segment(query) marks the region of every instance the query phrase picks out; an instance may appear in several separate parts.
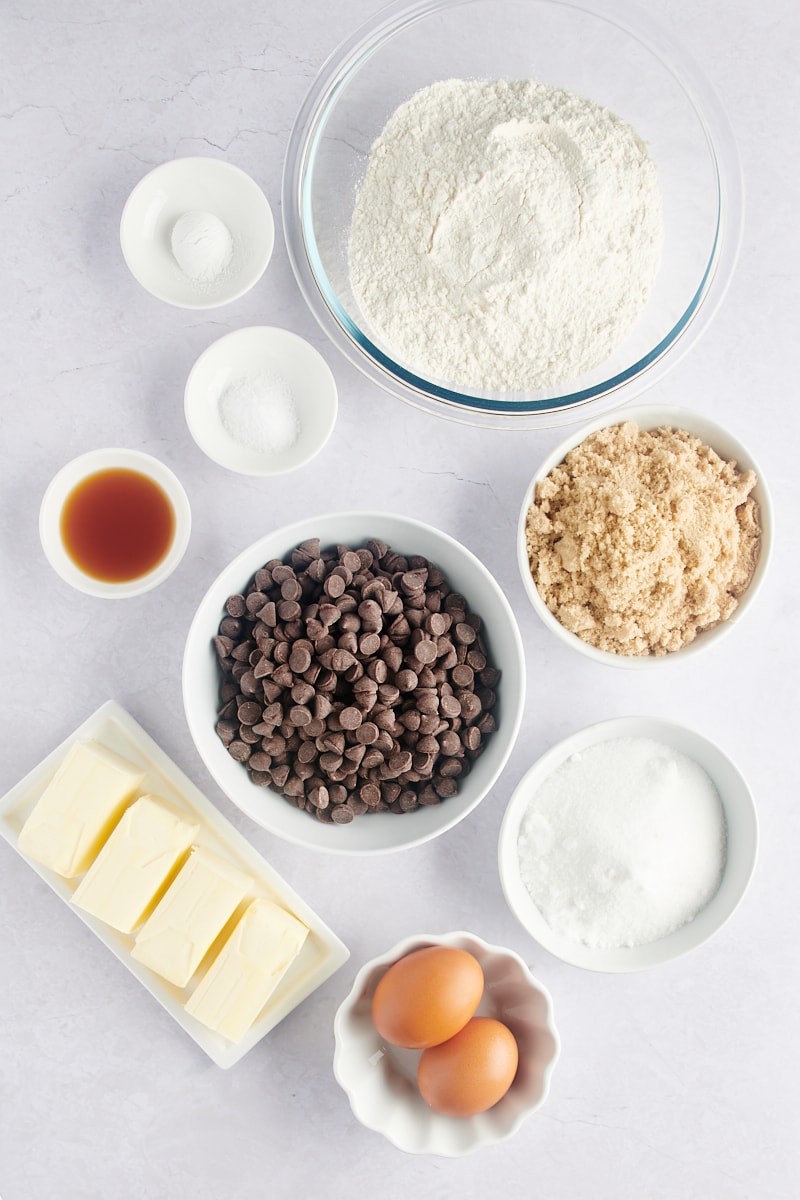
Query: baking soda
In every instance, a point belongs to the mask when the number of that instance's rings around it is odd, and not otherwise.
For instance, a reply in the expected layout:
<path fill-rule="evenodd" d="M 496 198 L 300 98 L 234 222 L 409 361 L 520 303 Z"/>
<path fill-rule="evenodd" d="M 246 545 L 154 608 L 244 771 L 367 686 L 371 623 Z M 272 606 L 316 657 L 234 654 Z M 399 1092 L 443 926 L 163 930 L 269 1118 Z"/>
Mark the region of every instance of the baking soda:
<path fill-rule="evenodd" d="M 233 242 L 231 234 L 224 222 L 213 213 L 192 210 L 181 215 L 172 228 L 170 243 L 173 255 L 184 274 L 197 283 L 211 283 L 218 279 L 230 264 L 233 254 Z"/>
<path fill-rule="evenodd" d="M 707 904 L 719 887 L 725 860 L 726 832 L 724 813 L 717 791 L 706 772 L 693 759 L 649 738 L 621 738 L 599 743 L 571 756 L 542 783 L 531 799 L 520 827 L 518 850 L 521 879 L 552 932 L 592 948 L 630 947 L 656 941 L 691 921 Z"/>

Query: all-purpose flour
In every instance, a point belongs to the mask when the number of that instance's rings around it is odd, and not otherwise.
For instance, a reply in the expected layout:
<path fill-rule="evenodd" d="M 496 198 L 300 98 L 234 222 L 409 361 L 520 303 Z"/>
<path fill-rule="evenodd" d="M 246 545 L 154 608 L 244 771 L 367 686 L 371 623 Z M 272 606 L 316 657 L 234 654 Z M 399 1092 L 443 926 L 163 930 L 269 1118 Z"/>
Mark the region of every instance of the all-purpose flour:
<path fill-rule="evenodd" d="M 630 330 L 645 303 L 658 268 L 662 239 L 661 203 L 656 169 L 637 133 L 609 111 L 573 93 L 533 83 L 448 80 L 421 90 L 393 114 L 374 146 L 354 210 L 349 241 L 350 281 L 366 322 L 397 360 L 423 375 L 467 389 L 532 390 L 571 380 L 607 358 Z"/>

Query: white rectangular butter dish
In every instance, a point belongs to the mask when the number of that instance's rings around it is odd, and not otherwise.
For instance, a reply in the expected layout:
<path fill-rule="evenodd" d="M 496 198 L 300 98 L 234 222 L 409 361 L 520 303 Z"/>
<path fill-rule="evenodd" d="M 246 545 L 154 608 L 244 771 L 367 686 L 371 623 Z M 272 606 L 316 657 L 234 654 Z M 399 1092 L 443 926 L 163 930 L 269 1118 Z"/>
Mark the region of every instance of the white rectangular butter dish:
<path fill-rule="evenodd" d="M 142 728 L 116 701 L 107 701 L 0 800 L 0 833 L 45 881 L 96 934 L 180 1024 L 219 1067 L 229 1068 L 349 959 L 349 951 L 319 917 L 215 807 Z M 117 931 L 70 902 L 81 880 L 64 878 L 24 855 L 18 845 L 20 829 L 71 747 L 78 741 L 93 739 L 142 768 L 144 775 L 138 791 L 163 798 L 199 826 L 194 842 L 226 858 L 231 864 L 253 877 L 253 896 L 265 896 L 294 915 L 310 930 L 300 951 L 258 1017 L 242 1039 L 235 1044 L 198 1022 L 183 1007 L 204 974 L 202 968 L 186 989 L 172 985 L 130 955 L 135 936 Z"/>

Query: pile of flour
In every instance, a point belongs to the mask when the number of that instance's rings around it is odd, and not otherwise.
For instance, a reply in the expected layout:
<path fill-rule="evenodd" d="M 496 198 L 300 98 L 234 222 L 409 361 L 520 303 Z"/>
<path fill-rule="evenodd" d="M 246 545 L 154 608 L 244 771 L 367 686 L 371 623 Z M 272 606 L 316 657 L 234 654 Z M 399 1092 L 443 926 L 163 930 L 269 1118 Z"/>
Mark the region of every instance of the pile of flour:
<path fill-rule="evenodd" d="M 636 131 L 607 110 L 571 92 L 534 83 L 449 80 L 425 88 L 396 110 L 374 145 L 354 209 L 349 242 L 349 265 L 352 288 L 369 328 L 397 360 L 420 374 L 469 390 L 534 390 L 569 381 L 606 359 L 629 332 L 645 303 L 659 265 L 662 241 L 661 201 L 656 169 Z"/>

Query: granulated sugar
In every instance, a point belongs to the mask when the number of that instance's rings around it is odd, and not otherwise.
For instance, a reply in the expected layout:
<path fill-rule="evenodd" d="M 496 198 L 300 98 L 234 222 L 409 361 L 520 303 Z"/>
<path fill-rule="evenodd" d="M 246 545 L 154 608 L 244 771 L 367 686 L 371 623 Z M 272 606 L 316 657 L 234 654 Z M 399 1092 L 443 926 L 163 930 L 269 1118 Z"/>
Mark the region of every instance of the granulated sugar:
<path fill-rule="evenodd" d="M 396 110 L 373 147 L 352 219 L 349 246 L 350 283 L 368 326 L 400 363 L 432 379 L 469 389 L 531 390 L 570 380 L 605 360 L 630 331 L 647 299 L 659 265 L 662 240 L 661 202 L 656 168 L 637 132 L 606 109 L 573 93 L 531 82 L 484 82 L 452 79 L 423 89 Z"/>
<path fill-rule="evenodd" d="M 692 920 L 718 890 L 725 859 L 726 833 L 724 814 L 716 789 L 705 771 L 694 760 L 655 740 L 640 737 L 614 739 L 599 743 L 571 756 L 543 782 L 531 799 L 520 828 L 518 849 L 521 879 L 551 930 L 570 940 L 596 949 L 635 946 L 658 940 Z"/>

